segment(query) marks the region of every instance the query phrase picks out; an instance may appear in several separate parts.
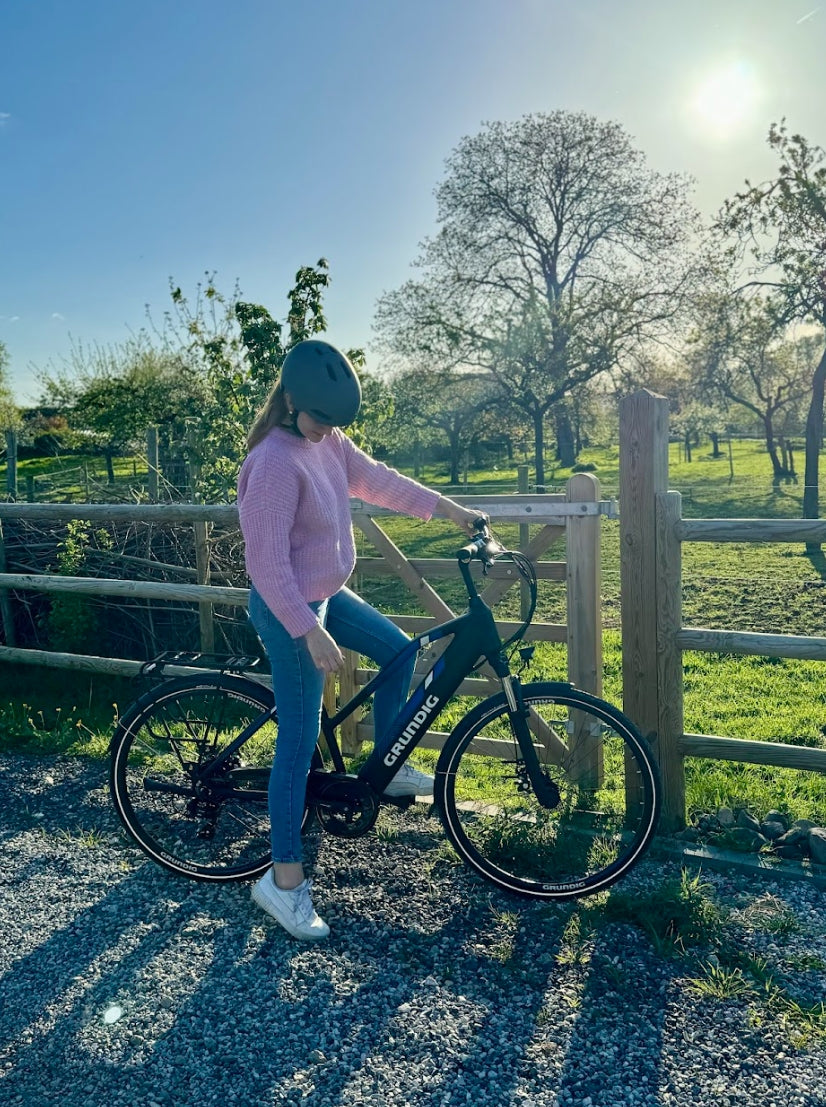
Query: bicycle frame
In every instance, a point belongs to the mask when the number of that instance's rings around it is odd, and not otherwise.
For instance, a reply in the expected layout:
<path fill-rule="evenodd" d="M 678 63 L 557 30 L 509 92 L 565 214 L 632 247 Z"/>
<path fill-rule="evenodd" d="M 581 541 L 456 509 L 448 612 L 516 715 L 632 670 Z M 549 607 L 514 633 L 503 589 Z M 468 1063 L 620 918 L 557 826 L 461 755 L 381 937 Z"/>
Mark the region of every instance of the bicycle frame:
<path fill-rule="evenodd" d="M 335 773 L 347 774 L 336 733 L 338 726 L 372 696 L 376 689 L 392 676 L 394 671 L 425 646 L 449 635 L 455 637 L 413 691 L 392 725 L 391 732 L 373 751 L 357 775 L 381 793 L 410 754 L 429 723 L 435 719 L 483 654 L 501 678 L 508 678 L 508 664 L 501 651 L 501 642 L 491 610 L 478 595 L 473 595 L 467 612 L 438 626 L 415 638 L 370 680 L 367 684 L 332 715 L 322 710 L 321 733 L 327 743 Z M 225 749 L 199 773 L 197 779 L 203 781 L 211 777 L 278 711 L 274 704 L 269 711 L 252 719 Z M 233 789 L 237 798 L 254 798 L 259 794 L 248 789 Z M 188 794 L 190 790 L 164 784 L 157 789 Z"/>
<path fill-rule="evenodd" d="M 322 717 L 322 732 L 327 742 L 336 771 L 345 771 L 335 733 L 340 723 L 356 710 L 413 655 L 431 643 L 451 635 L 453 639 L 413 691 L 391 726 L 389 734 L 376 737 L 375 748 L 356 775 L 381 794 L 420 740 L 482 655 L 490 662 L 498 676 L 505 679 L 510 671 L 501 650 L 501 641 L 491 610 L 479 596 L 473 596 L 467 612 L 438 626 L 414 639 L 386 666 L 335 713 Z"/>
<path fill-rule="evenodd" d="M 358 779 L 370 785 L 376 793 L 382 794 L 427 730 L 482 658 L 488 662 L 503 685 L 513 726 L 530 780 L 541 803 L 553 807 L 559 798 L 556 790 L 550 787 L 541 769 L 528 726 L 528 713 L 524 708 L 519 681 L 512 678 L 492 611 L 479 594 L 470 573 L 469 565 L 472 555 L 459 559 L 459 568 L 468 593 L 469 605 L 465 613 L 435 627 L 414 639 L 358 692 L 332 714 L 322 711 L 321 730 L 332 760 L 335 774 L 347 774 L 336 732 L 341 723 L 363 705 L 398 668 L 430 643 L 452 635 L 453 639 L 410 695 L 390 728 L 390 733 L 377 740 L 372 752 L 357 773 Z M 277 710 L 274 705 L 270 711 L 252 721 L 203 772 L 202 776 L 212 776 Z M 329 771 L 312 770 L 310 781 L 317 774 L 329 778 Z M 252 793 L 240 788 L 235 795 L 251 798 Z"/>

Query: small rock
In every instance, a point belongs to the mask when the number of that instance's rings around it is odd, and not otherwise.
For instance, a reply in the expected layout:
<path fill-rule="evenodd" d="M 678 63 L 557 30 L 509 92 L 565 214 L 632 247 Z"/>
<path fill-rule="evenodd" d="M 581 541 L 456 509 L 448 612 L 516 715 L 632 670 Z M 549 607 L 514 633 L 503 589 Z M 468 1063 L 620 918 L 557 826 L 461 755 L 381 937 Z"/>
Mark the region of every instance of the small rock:
<path fill-rule="evenodd" d="M 813 827 L 809 833 L 809 837 L 808 842 L 812 861 L 817 864 L 826 865 L 826 829 L 819 827 Z"/>
<path fill-rule="evenodd" d="M 782 836 L 786 831 L 787 827 L 782 823 L 774 819 L 767 816 L 760 825 L 760 831 L 767 840 L 774 841 Z"/>
<path fill-rule="evenodd" d="M 735 825 L 735 815 L 732 809 L 723 805 L 716 811 L 716 818 L 720 825 L 725 829 L 732 829 Z"/>
<path fill-rule="evenodd" d="M 736 826 L 727 832 L 721 844 L 729 848 L 742 852 L 757 853 L 768 842 L 759 832 L 746 827 Z"/>
<path fill-rule="evenodd" d="M 774 842 L 774 850 L 782 857 L 787 859 L 798 860 L 808 856 L 809 848 L 808 844 L 809 830 L 793 826 Z"/>
<path fill-rule="evenodd" d="M 759 834 L 760 832 L 760 823 L 750 812 L 744 809 L 738 809 L 736 816 L 736 823 L 737 827 L 746 829 Z"/>
<path fill-rule="evenodd" d="M 771 822 L 776 822 L 781 824 L 786 831 L 789 827 L 789 819 L 785 814 L 777 810 L 772 810 L 767 812 L 764 818 L 764 821 Z"/>
<path fill-rule="evenodd" d="M 808 832 L 819 825 L 815 822 L 808 819 L 796 819 L 791 825 L 789 829 L 791 830 L 796 829 L 800 829 Z"/>

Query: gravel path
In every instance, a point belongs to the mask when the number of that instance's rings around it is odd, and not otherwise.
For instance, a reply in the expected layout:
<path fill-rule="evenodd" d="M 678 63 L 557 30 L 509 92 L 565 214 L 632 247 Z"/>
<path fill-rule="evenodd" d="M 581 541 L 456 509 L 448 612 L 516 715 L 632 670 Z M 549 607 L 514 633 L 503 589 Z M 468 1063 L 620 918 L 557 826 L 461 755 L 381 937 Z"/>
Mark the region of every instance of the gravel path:
<path fill-rule="evenodd" d="M 626 925 L 605 926 L 580 944 L 573 940 L 581 909 L 529 903 L 499 895 L 444 857 L 439 826 L 424 813 L 389 817 L 369 837 L 352 843 L 317 838 L 316 901 L 334 931 L 328 943 L 310 948 L 294 942 L 255 908 L 245 885 L 217 888 L 168 876 L 126 843 L 109 806 L 104 765 L 71 759 L 0 757 L 0 1101 L 6 1107 L 145 1105 L 151 1107 L 375 1104 L 426 1107 L 445 1104 L 610 1107 L 633 1104 L 774 1107 L 826 1105 L 826 1049 L 820 1041 L 795 1049 L 776 1014 L 757 1018 L 748 996 L 723 1001 L 704 998 L 687 987 L 688 961 L 659 956 L 640 932 Z M 745 917 L 767 902 L 796 920 L 782 939 L 768 930 L 742 929 L 755 951 L 797 970 L 796 987 L 825 1000 L 826 924 L 821 892 L 802 883 L 770 884 L 759 878 L 708 874 L 717 901 Z M 648 861 L 621 886 L 643 889 L 677 870 Z"/>

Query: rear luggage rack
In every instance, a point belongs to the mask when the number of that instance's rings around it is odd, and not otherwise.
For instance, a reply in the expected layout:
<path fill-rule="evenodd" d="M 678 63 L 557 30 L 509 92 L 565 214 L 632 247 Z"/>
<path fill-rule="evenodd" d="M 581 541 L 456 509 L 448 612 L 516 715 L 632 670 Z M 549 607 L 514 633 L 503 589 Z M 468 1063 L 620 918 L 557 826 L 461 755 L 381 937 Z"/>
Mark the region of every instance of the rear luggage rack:
<path fill-rule="evenodd" d="M 161 676 L 165 668 L 172 666 L 211 670 L 226 673 L 243 673 L 253 668 L 259 664 L 261 658 L 249 655 L 225 655 L 207 652 L 167 651 L 140 666 L 139 676 Z"/>

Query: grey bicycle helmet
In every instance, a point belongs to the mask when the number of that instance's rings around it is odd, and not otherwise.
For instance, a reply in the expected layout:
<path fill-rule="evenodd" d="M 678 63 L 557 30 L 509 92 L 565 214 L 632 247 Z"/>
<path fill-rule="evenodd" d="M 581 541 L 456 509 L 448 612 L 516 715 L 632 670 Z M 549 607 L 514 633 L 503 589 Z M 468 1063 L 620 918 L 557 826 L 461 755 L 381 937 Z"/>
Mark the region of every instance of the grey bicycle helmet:
<path fill-rule="evenodd" d="M 361 405 L 361 387 L 355 371 L 348 358 L 332 345 L 322 340 L 308 339 L 296 344 L 288 353 L 283 363 L 281 377 L 282 389 L 288 393 L 296 409 L 305 412 L 320 422 L 334 426 L 345 426 L 355 419 Z"/>

